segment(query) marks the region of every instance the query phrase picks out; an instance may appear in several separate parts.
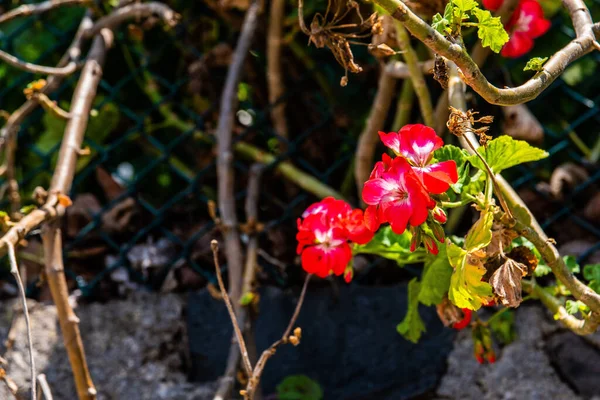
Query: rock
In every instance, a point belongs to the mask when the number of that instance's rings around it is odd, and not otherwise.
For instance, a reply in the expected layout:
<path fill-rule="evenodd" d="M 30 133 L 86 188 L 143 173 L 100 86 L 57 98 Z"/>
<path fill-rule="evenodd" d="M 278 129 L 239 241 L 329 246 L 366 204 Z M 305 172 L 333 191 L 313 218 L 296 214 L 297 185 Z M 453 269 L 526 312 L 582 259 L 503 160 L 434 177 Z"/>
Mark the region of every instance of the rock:
<path fill-rule="evenodd" d="M 212 384 L 202 385 L 188 383 L 185 371 L 185 354 L 187 350 L 184 321 L 182 315 L 183 303 L 179 297 L 171 294 L 135 293 L 128 300 L 82 305 L 75 310 L 78 316 L 89 367 L 97 390 L 99 400 L 116 399 L 168 400 L 211 399 L 214 389 Z M 60 332 L 55 307 L 32 302 L 31 319 L 35 358 L 38 371 L 45 373 L 55 399 L 77 399 L 72 375 Z M 29 360 L 24 319 L 20 317 L 16 322 L 17 339 L 13 347 L 6 355 L 8 362 L 7 372 L 23 392 L 29 390 Z M 11 398 L 4 385 L 0 385 L 0 399 Z M 0 325 L 4 325 L 7 319 L 1 318 Z"/>
<path fill-rule="evenodd" d="M 418 344 L 409 343 L 396 332 L 396 326 L 403 318 L 407 308 L 406 284 L 384 287 L 363 287 L 353 284 L 340 286 L 338 296 L 331 287 L 310 287 L 297 323 L 302 329 L 302 339 L 299 346 L 282 346 L 269 361 L 263 375 L 262 386 L 264 395 L 272 394 L 279 383 L 288 375 L 305 374 L 319 382 L 324 391 L 326 399 L 407 399 L 435 388 L 444 370 L 446 357 L 450 350 L 454 331 L 443 328 L 433 308 L 424 308 L 420 310 L 428 330 Z M 192 360 L 192 378 L 198 381 L 212 381 L 223 373 L 232 334 L 231 324 L 224 304 L 212 298 L 208 292 L 203 290 L 189 297 L 188 317 L 190 344 Z M 258 351 L 262 351 L 281 336 L 294 310 L 296 299 L 278 289 L 270 287 L 261 291 L 259 316 L 255 325 Z"/>
<path fill-rule="evenodd" d="M 443 378 L 440 386 L 437 391 L 437 395 L 443 398 L 467 400 L 522 400 L 545 400 L 549 399 L 574 400 L 580 399 L 560 378 L 552 366 L 549 358 L 544 349 L 544 336 L 559 328 L 556 324 L 549 321 L 542 309 L 536 306 L 521 306 L 516 310 L 515 321 L 518 337 L 516 341 L 504 347 L 495 364 L 487 365 L 479 365 L 473 357 L 473 343 L 469 331 L 462 331 L 455 342 L 455 347 L 448 360 L 448 372 Z"/>
<path fill-rule="evenodd" d="M 600 383 L 598 379 L 600 375 L 600 353 L 597 348 L 580 337 L 571 332 L 565 332 L 552 336 L 547 343 L 547 350 L 554 365 L 561 375 L 579 394 L 588 398 L 594 396 L 600 396 Z"/>

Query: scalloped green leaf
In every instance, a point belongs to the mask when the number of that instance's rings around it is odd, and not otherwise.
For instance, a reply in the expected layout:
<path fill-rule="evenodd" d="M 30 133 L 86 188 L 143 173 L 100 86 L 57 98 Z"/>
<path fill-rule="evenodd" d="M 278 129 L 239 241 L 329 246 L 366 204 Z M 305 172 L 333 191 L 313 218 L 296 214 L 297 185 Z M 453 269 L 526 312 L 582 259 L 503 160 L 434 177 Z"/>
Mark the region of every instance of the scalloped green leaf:
<path fill-rule="evenodd" d="M 548 156 L 547 152 L 541 149 L 532 146 L 528 143 L 520 140 L 516 140 L 509 136 L 504 135 L 488 142 L 486 147 L 479 147 L 478 151 L 483 157 L 495 173 L 499 173 L 503 170 L 523 163 L 540 160 Z M 471 155 L 468 159 L 474 167 L 484 170 L 486 168 L 477 155 Z"/>

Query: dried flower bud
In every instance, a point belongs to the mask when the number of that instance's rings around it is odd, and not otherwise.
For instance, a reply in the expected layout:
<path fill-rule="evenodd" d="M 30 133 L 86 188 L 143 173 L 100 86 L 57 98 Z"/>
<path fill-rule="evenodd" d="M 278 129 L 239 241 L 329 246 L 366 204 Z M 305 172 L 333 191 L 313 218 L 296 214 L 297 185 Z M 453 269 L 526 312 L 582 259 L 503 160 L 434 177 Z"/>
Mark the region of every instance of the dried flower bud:
<path fill-rule="evenodd" d="M 242 389 L 242 390 L 239 391 L 239 394 L 244 397 L 246 397 L 248 393 L 247 391 Z"/>
<path fill-rule="evenodd" d="M 348 77 L 347 76 L 343 76 L 340 81 L 340 86 L 343 87 L 347 86 L 348 81 Z"/>
<path fill-rule="evenodd" d="M 293 332 L 295 337 L 296 336 L 299 339 L 301 339 L 302 333 L 302 329 L 300 327 L 296 327 Z"/>
<path fill-rule="evenodd" d="M 297 346 L 300 342 L 299 338 L 293 335 L 290 335 L 288 339 L 290 343 L 294 346 Z"/>
<path fill-rule="evenodd" d="M 382 58 L 394 55 L 396 52 L 391 47 L 386 44 L 380 44 L 376 45 L 372 44 L 369 44 L 368 47 L 369 52 L 374 56 L 380 58 Z"/>

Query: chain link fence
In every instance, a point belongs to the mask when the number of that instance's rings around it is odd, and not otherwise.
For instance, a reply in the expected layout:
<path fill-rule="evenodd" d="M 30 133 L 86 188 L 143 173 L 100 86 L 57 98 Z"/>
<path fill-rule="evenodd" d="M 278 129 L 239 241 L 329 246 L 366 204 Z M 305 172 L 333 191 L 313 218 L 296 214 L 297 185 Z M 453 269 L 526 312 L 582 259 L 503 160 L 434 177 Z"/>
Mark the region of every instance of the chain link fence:
<path fill-rule="evenodd" d="M 214 280 L 209 241 L 218 234 L 209 212 L 209 202 L 216 200 L 216 170 L 213 147 L 219 97 L 243 12 L 221 14 L 204 2 L 172 1 L 168 3 L 184 17 L 175 29 L 166 31 L 158 25 L 145 31 L 133 24 L 118 31 L 114 48 L 110 51 L 85 140 L 91 154 L 80 158 L 71 196 L 74 202 L 64 221 L 65 257 L 70 276 L 84 295 L 100 295 L 142 284 L 158 290 L 198 286 Z M 303 34 L 288 37 L 282 56 L 286 93 L 276 104 L 285 103 L 289 133 L 287 139 L 272 129 L 266 84 L 265 22 L 258 31 L 238 90 L 239 108 L 234 134 L 235 143 L 249 143 L 269 155 L 261 185 L 259 218 L 266 226 L 261 234 L 259 260 L 263 278 L 282 286 L 295 277 L 297 268 L 285 268 L 295 263 L 295 219 L 316 196 L 288 182 L 282 175 L 281 163 L 288 162 L 332 187 L 356 203 L 358 199 L 352 173 L 353 153 L 376 89 L 377 63 L 360 47 L 354 54 L 366 71 L 351 77 L 348 87 L 339 88 L 341 69 L 328 51 L 307 47 Z M 600 112 L 600 75 L 596 72 L 600 56 L 597 51 L 582 58 L 528 107 L 544 127 L 543 147 L 551 154 L 548 159 L 510 171 L 507 175 L 549 233 L 583 261 L 596 260 L 600 250 L 600 200 L 597 195 Z M 54 66 L 67 47 L 83 14 L 82 9 L 68 8 L 11 22 L 0 27 L 0 47 L 21 59 Z M 65 122 L 39 109 L 28 118 L 19 131 L 16 170 L 22 202 L 26 206 L 36 186 L 48 187 Z M 24 102 L 23 88 L 38 77 L 1 64 L 0 69 L 0 109 L 10 112 Z M 557 15 L 550 33 L 537 41 L 534 55 L 545 55 L 575 36 L 566 18 Z M 243 207 L 248 171 L 257 153 L 237 146 L 235 166 L 238 213 L 241 221 L 245 220 Z M 517 84 L 525 77 L 520 71 L 525 61 L 510 62 L 498 68 L 499 58 L 494 58 L 485 69 L 491 78 Z M 66 110 L 78 75 L 67 78 L 51 98 Z M 37 232 L 33 232 L 22 256 L 34 271 L 41 257 Z M 500 112 L 473 98 L 473 107 L 496 114 Z M 291 30 L 296 19 L 291 2 L 285 28 Z M 412 122 L 418 121 L 418 110 L 414 107 Z M 4 195 L 3 209 L 11 209 Z M 562 180 L 557 178 L 557 170 L 565 172 Z"/>

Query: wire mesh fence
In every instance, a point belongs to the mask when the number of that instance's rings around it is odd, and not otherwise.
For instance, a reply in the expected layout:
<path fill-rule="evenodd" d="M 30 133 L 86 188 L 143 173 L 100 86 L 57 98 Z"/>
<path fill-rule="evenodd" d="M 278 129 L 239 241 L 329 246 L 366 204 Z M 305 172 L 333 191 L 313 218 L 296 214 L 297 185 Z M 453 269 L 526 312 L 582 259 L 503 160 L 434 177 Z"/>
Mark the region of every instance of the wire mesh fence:
<path fill-rule="evenodd" d="M 236 39 L 234 26 L 239 26 L 243 12 L 228 21 L 203 2 L 173 1 L 169 4 L 184 16 L 176 29 L 166 31 L 158 26 L 145 31 L 133 25 L 121 29 L 108 59 L 84 143 L 90 154 L 80 158 L 71 196 L 74 201 L 64 221 L 65 255 L 70 276 L 85 296 L 139 284 L 159 289 L 181 280 L 198 284 L 214 279 L 209 242 L 218 233 L 209 211 L 209 202 L 216 200 L 216 169 L 213 146 L 219 96 Z M 272 128 L 265 84 L 266 52 L 260 31 L 246 63 L 244 77 L 238 88 L 239 109 L 234 132 L 236 191 L 239 219 L 243 221 L 243 201 L 250 164 L 267 161 L 260 198 L 259 219 L 266 225 L 261 235 L 259 262 L 265 278 L 282 285 L 297 273 L 286 267 L 295 263 L 295 220 L 316 195 L 286 180 L 290 164 L 356 202 L 358 198 L 352 175 L 353 152 L 375 92 L 378 64 L 357 48 L 356 59 L 364 63 L 365 73 L 351 77 L 347 88 L 339 88 L 340 69 L 329 52 L 305 47 L 306 38 L 299 33 L 285 43 L 283 62 L 287 92 L 274 104 L 285 103 L 290 134 L 286 138 Z M 595 73 L 600 57 L 597 52 L 584 56 L 528 107 L 544 127 L 543 147 L 551 154 L 547 160 L 517 168 L 507 175 L 548 232 L 582 261 L 597 260 L 600 253 L 600 230 L 594 204 L 600 205 L 597 195 L 600 110 L 600 75 Z M 54 66 L 69 44 L 83 14 L 82 9 L 68 8 L 56 13 L 29 17 L 0 27 L 0 47 L 23 60 Z M 27 205 L 35 186 L 47 187 L 60 143 L 65 122 L 39 109 L 27 119 L 19 131 L 16 170 L 23 207 Z M 24 101 L 22 90 L 37 77 L 2 64 L 0 68 L 0 109 L 12 111 Z M 559 14 L 548 37 L 538 39 L 535 52 L 543 54 L 574 37 L 574 31 Z M 520 61 L 497 68 L 495 59 L 486 70 L 492 78 L 519 83 L 523 78 Z M 70 96 L 78 77 L 74 74 L 50 97 L 68 111 Z M 29 263 L 39 263 L 39 245 L 27 247 Z M 490 107 L 473 97 L 473 107 L 488 111 Z M 9 201 L 4 195 L 3 208 L 10 209 Z M 36 242 L 36 231 L 29 238 L 32 245 Z M 562 181 L 556 171 L 566 171 Z M 430 87 L 440 93 L 434 81 Z M 415 108 L 412 121 L 419 117 Z"/>

